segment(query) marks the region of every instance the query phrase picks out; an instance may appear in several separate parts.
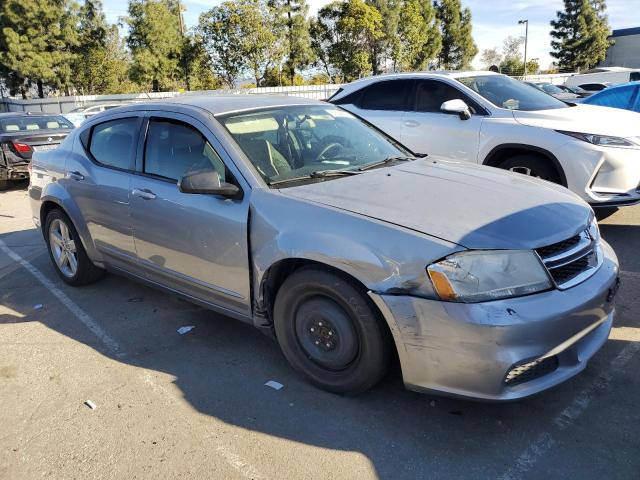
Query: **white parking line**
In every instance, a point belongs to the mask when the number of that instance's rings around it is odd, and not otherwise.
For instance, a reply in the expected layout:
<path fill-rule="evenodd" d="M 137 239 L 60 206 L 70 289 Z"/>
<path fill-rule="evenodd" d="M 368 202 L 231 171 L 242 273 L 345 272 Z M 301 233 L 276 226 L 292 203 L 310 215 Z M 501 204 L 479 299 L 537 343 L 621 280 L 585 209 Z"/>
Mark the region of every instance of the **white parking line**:
<path fill-rule="evenodd" d="M 108 334 L 101 328 L 95 320 L 73 301 L 41 272 L 30 263 L 8 247 L 1 239 L 0 241 L 0 250 L 24 268 L 40 282 L 44 286 L 81 322 L 110 350 L 118 357 L 122 357 L 125 355 L 121 350 L 120 345 Z"/>
<path fill-rule="evenodd" d="M 578 394 L 574 399 L 553 421 L 553 425 L 559 431 L 564 430 L 575 422 L 585 411 L 597 392 L 606 388 L 613 379 L 613 373 L 623 368 L 640 350 L 640 342 L 631 342 L 613 359 L 608 368 Z M 531 443 L 517 458 L 514 465 L 498 478 L 502 480 L 515 480 L 520 478 L 536 464 L 539 458 L 546 454 L 556 443 L 550 432 L 544 432 Z"/>

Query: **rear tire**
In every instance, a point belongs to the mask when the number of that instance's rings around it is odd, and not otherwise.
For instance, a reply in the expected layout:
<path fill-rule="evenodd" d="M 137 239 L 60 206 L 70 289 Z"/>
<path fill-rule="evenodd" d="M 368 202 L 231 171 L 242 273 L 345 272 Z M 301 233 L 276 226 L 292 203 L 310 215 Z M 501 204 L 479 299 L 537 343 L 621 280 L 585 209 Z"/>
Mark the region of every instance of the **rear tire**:
<path fill-rule="evenodd" d="M 291 365 L 315 385 L 325 390 L 336 393 L 359 393 L 369 389 L 381 380 L 386 373 L 390 362 L 390 340 L 382 318 L 362 289 L 346 278 L 324 269 L 316 267 L 304 267 L 289 276 L 278 291 L 274 307 L 274 321 L 277 338 L 283 353 Z"/>
<path fill-rule="evenodd" d="M 541 156 L 533 154 L 519 154 L 509 158 L 498 165 L 498 168 L 515 172 L 549 181 L 557 184 L 561 184 L 561 179 L 556 169 L 549 160 Z"/>
<path fill-rule="evenodd" d="M 104 276 L 104 271 L 94 265 L 87 255 L 79 236 L 73 224 L 65 213 L 58 209 L 53 209 L 48 213 L 45 223 L 44 234 L 51 260 L 57 273 L 67 284 L 75 286 L 87 285 L 96 281 Z"/>
<path fill-rule="evenodd" d="M 12 182 L 9 180 L 0 180 L 0 191 L 4 191 L 10 189 Z"/>

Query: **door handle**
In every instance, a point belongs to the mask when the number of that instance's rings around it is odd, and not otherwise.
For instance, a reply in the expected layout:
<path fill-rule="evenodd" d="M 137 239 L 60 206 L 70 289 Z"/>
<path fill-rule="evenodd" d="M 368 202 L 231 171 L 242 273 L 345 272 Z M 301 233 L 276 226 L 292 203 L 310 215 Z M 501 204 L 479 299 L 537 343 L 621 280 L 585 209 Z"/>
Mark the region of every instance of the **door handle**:
<path fill-rule="evenodd" d="M 137 188 L 132 190 L 132 195 L 139 197 L 143 199 L 148 200 L 154 199 L 156 198 L 156 194 L 147 189 L 137 189 Z"/>
<path fill-rule="evenodd" d="M 416 127 L 420 125 L 421 124 L 417 121 L 413 120 L 406 120 L 404 123 L 405 126 L 410 127 Z"/>
<path fill-rule="evenodd" d="M 79 181 L 85 180 L 83 179 L 86 177 L 79 172 L 77 171 L 67 172 L 67 177 L 74 180 Z"/>

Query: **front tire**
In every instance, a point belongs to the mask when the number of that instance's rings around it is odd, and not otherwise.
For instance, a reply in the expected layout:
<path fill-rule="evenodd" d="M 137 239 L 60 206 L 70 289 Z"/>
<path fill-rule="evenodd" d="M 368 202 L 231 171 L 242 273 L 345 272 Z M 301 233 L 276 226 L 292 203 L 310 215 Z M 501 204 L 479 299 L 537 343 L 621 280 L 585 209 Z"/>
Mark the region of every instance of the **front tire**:
<path fill-rule="evenodd" d="M 277 295 L 274 307 L 274 321 L 277 338 L 284 355 L 292 366 L 318 387 L 334 393 L 360 393 L 370 388 L 381 380 L 386 373 L 390 360 L 390 343 L 387 332 L 382 323 L 384 321 L 364 292 L 348 279 L 319 267 L 305 267 L 295 272 L 285 280 Z"/>
<path fill-rule="evenodd" d="M 58 209 L 54 209 L 48 213 L 45 223 L 44 234 L 51 260 L 57 273 L 67 284 L 75 286 L 87 285 L 96 281 L 104 275 L 104 271 L 94 265 L 87 255 L 79 236 L 73 224 L 65 213 Z"/>
<path fill-rule="evenodd" d="M 499 168 L 545 180 L 558 184 L 562 184 L 561 179 L 555 167 L 545 158 L 538 155 L 530 154 L 519 154 L 509 158 L 497 166 Z"/>

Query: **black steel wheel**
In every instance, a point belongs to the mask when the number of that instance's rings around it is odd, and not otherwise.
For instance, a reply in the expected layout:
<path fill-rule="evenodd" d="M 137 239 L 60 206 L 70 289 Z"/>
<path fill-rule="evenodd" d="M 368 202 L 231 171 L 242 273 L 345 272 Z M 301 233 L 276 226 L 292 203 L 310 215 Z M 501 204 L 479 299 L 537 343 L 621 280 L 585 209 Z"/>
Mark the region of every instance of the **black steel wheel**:
<path fill-rule="evenodd" d="M 379 312 L 359 286 L 346 277 L 318 267 L 306 267 L 295 272 L 285 280 L 278 292 L 274 308 L 274 323 L 278 341 L 285 356 L 294 368 L 303 374 L 314 384 L 326 390 L 337 393 L 359 393 L 372 387 L 386 374 L 390 356 L 390 339 Z"/>

